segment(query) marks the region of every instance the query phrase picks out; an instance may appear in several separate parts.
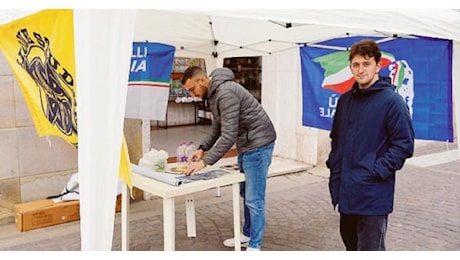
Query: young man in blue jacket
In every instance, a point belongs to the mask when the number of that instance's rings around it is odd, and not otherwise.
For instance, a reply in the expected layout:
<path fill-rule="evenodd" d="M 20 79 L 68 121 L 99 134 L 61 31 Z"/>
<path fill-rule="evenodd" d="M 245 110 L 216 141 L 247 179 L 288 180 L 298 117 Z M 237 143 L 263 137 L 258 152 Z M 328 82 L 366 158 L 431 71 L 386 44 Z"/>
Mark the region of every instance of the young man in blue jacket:
<path fill-rule="evenodd" d="M 406 159 L 412 156 L 414 149 L 414 132 L 408 107 L 400 95 L 395 92 L 395 88 L 388 78 L 379 77 L 381 52 L 377 43 L 370 40 L 362 40 L 352 45 L 349 54 L 350 68 L 355 80 L 351 90 L 341 96 L 337 106 L 330 135 L 331 141 L 331 150 L 326 164 L 330 171 L 329 188 L 333 206 L 337 206 L 340 213 L 340 233 L 347 251 L 360 250 L 384 251 L 388 219 L 388 215 L 393 211 L 395 184 L 395 173 L 402 168 Z"/>
<path fill-rule="evenodd" d="M 217 162 L 235 143 L 238 153 L 238 163 L 240 171 L 245 174 L 245 181 L 240 185 L 241 195 L 244 199 L 244 224 L 241 238 L 242 246 L 246 246 L 248 251 L 259 251 L 262 245 L 265 226 L 265 201 L 266 181 L 276 138 L 276 131 L 268 115 L 255 97 L 247 90 L 235 81 L 234 74 L 229 68 L 216 68 L 208 78 L 202 68 L 193 66 L 186 69 L 182 79 L 183 88 L 190 92 L 193 96 L 207 99 L 213 117 L 211 131 L 204 139 L 196 151 L 190 155 L 188 169 L 185 173 L 187 175 L 191 174 Z M 225 246 L 234 246 L 234 238 L 223 241 Z"/>

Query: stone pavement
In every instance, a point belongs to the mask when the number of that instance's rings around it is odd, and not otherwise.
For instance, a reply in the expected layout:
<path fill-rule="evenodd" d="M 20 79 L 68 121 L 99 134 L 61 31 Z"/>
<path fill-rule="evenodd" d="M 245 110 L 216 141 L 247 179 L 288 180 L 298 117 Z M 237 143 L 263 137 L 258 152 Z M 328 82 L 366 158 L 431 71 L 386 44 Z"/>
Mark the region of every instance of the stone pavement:
<path fill-rule="evenodd" d="M 417 142 L 415 157 L 408 160 L 404 168 L 397 173 L 396 195 L 394 212 L 390 214 L 386 248 L 390 251 L 460 251 L 460 163 L 457 145 L 435 142 Z M 340 238 L 338 229 L 339 219 L 338 213 L 332 208 L 328 191 L 328 171 L 322 166 L 310 168 L 300 172 L 270 177 L 268 181 L 267 194 L 267 221 L 262 251 L 343 251 L 344 247 Z M 189 239 L 186 234 L 185 209 L 179 198 L 176 202 L 176 251 L 233 251 L 221 245 L 223 240 L 233 236 L 231 187 L 222 187 L 218 198 L 215 189 L 195 194 L 197 237 Z M 9 251 L 80 251 L 80 232 L 79 221 L 20 233 L 14 223 L 0 225 L 0 250 Z M 163 251 L 162 201 L 158 199 L 131 203 L 130 226 L 130 251 Z M 112 251 L 121 250 L 120 213 L 116 214 Z"/>

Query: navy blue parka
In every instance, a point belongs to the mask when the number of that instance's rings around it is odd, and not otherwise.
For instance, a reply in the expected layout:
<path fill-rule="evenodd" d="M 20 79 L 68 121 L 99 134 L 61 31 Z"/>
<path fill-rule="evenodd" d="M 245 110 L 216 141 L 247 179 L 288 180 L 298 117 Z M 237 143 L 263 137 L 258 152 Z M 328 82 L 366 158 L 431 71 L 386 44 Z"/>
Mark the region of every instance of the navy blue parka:
<path fill-rule="evenodd" d="M 341 96 L 338 102 L 330 134 L 331 142 L 331 150 L 326 164 L 330 171 L 329 187 L 333 206 L 338 204 L 340 213 L 363 215 L 386 215 L 393 211 L 395 183 L 395 172 L 403 167 L 405 160 L 413 155 L 414 147 L 414 132 L 408 107 L 402 97 L 394 91 L 395 89 L 388 78 L 381 78 L 367 89 L 360 89 L 355 82 L 352 89 Z"/>

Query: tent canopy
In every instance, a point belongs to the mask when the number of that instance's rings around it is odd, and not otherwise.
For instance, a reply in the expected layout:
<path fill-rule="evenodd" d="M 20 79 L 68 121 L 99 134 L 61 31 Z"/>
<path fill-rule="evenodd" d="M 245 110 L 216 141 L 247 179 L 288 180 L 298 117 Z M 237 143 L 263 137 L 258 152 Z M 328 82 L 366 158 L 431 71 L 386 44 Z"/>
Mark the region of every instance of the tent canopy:
<path fill-rule="evenodd" d="M 304 43 L 311 44 L 332 38 L 350 35 L 370 35 L 404 36 L 408 34 L 460 41 L 460 11 L 451 9 L 416 9 L 388 10 L 371 9 L 367 10 L 357 9 L 304 9 L 258 10 L 254 9 L 244 10 L 200 10 L 190 9 L 164 10 L 142 9 L 137 11 L 137 18 L 135 32 L 135 41 L 155 41 L 175 46 L 177 52 L 185 52 L 194 53 L 206 56 L 223 58 L 227 57 L 264 55 L 275 54 L 293 49 Z M 34 9 L 13 9 L 0 11 L 0 24 L 4 24 L 14 20 L 38 11 Z"/>
<path fill-rule="evenodd" d="M 453 10 L 318 10 L 313 10 L 157 10 L 138 10 L 135 37 L 136 41 L 154 41 L 176 46 L 176 52 L 190 52 L 222 58 L 226 57 L 249 56 L 274 54 L 297 48 L 299 44 L 313 44 L 327 39 L 352 35 L 371 35 L 404 36 L 408 34 L 460 41 L 460 12 Z"/>

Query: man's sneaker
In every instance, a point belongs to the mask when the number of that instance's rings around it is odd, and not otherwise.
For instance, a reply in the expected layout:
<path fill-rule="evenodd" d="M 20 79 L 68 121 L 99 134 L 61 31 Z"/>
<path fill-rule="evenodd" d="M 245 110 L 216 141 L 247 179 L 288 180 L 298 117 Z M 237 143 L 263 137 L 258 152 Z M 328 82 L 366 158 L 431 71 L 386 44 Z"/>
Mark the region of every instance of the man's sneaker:
<path fill-rule="evenodd" d="M 241 243 L 241 247 L 247 247 L 249 240 L 251 239 L 243 234 L 241 234 L 240 239 Z M 234 247 L 235 245 L 235 239 L 233 238 L 229 238 L 231 239 L 227 239 L 223 241 L 224 246 L 229 247 Z"/>
<path fill-rule="evenodd" d="M 260 248 L 255 248 L 247 247 L 246 251 L 261 251 Z"/>

